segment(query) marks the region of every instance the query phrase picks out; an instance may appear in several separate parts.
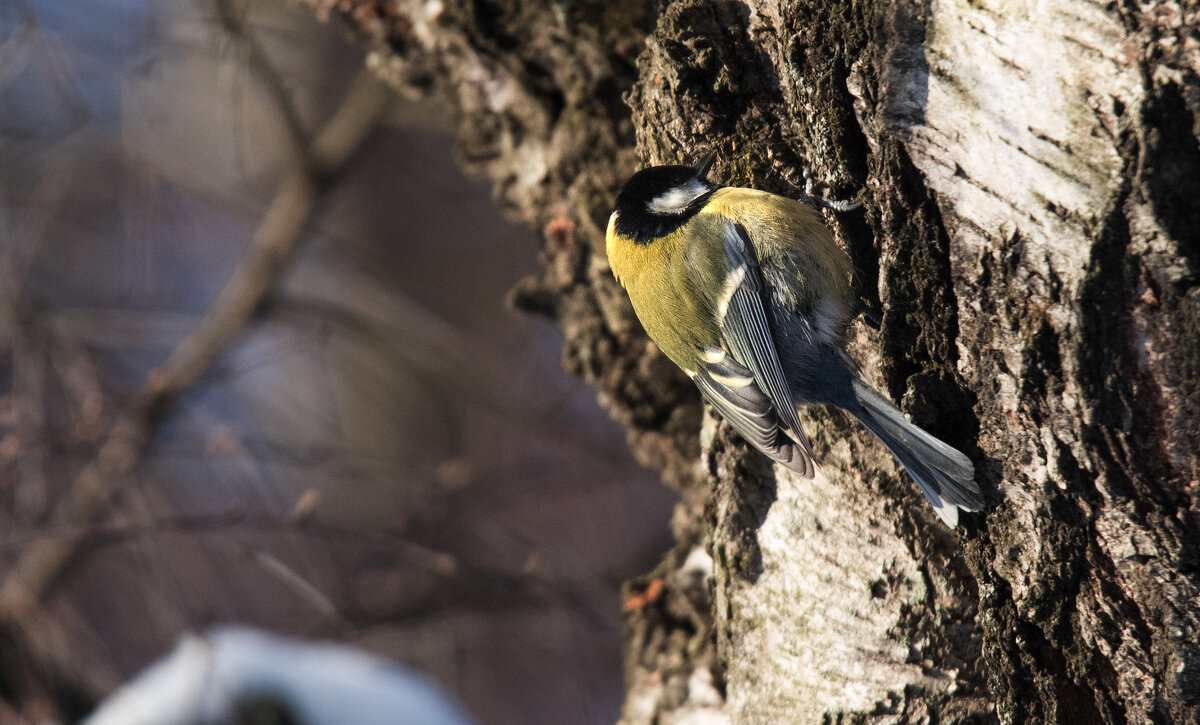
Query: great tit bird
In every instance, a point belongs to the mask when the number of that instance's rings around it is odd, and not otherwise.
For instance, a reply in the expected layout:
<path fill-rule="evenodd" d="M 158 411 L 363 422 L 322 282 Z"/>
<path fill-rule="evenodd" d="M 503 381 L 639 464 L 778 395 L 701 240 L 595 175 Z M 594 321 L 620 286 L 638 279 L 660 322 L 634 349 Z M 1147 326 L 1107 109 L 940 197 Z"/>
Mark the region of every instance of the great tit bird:
<path fill-rule="evenodd" d="M 630 178 L 619 195 L 607 228 L 606 245 L 611 270 L 625 287 L 642 326 L 657 346 L 695 382 L 705 399 L 753 446 L 802 477 L 814 476 L 812 447 L 802 428 L 797 409 L 802 405 L 833 404 L 848 411 L 890 448 L 949 527 L 957 524 L 959 510 L 976 511 L 983 506 L 972 463 L 965 455 L 910 423 L 894 405 L 863 381 L 844 349 L 854 309 L 850 261 L 814 210 L 802 202 L 752 189 L 717 186 L 706 178 L 715 156 L 713 152 L 694 166 L 668 165 L 645 168 Z"/>

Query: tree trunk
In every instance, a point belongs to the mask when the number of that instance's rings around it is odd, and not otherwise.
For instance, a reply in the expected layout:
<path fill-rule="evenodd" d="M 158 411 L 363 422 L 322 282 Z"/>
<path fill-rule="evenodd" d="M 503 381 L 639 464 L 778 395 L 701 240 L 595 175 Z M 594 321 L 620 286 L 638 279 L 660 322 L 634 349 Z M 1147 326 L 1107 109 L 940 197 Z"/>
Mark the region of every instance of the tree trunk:
<path fill-rule="evenodd" d="M 1200 722 L 1200 486 L 1200 143 L 1200 9 L 1175 3 L 977 2 L 676 1 L 650 9 L 635 3 L 526 1 L 517 11 L 496 0 L 437 3 L 338 3 L 338 11 L 375 49 L 375 67 L 400 88 L 437 88 L 457 109 L 463 162 L 494 180 L 501 203 L 542 230 L 542 273 L 516 288 L 514 305 L 555 318 L 566 336 L 563 365 L 596 387 L 600 402 L 627 428 L 635 454 L 684 495 L 673 524 L 679 543 L 655 572 L 629 585 L 626 723 L 677 722 L 698 710 L 739 722 Z M 603 230 L 619 184 L 642 164 L 689 161 L 712 147 L 720 153 L 713 180 L 799 196 L 806 165 L 826 197 L 860 197 L 862 211 L 825 215 L 855 261 L 861 293 L 884 311 L 881 332 L 859 329 L 851 352 L 916 422 L 971 455 L 990 506 L 952 532 L 942 526 L 883 448 L 840 412 L 811 409 L 806 415 L 821 471 L 811 483 L 772 468 L 701 407 L 693 387 L 646 339 L 604 259 Z"/>

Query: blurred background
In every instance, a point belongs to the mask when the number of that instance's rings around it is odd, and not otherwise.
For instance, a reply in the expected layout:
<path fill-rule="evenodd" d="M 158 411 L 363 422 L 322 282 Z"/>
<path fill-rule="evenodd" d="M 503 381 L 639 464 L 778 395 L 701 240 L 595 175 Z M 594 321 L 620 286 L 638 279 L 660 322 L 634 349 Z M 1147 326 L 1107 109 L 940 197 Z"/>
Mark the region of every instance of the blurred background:
<path fill-rule="evenodd" d="M 507 311 L 506 292 L 536 265 L 537 234 L 502 218 L 484 182 L 464 177 L 455 161 L 452 121 L 433 99 L 396 98 L 365 81 L 363 51 L 310 13 L 280 0 L 178 2 L 10 0 L 0 4 L 0 597 L 0 722 L 71 722 L 187 633 L 221 623 L 243 623 L 302 638 L 339 640 L 416 668 L 443 685 L 482 723 L 608 723 L 618 719 L 622 699 L 619 584 L 652 568 L 671 543 L 667 525 L 674 496 L 631 461 L 621 430 L 598 409 L 592 391 L 559 370 L 560 335 L 551 325 Z M 339 112 L 369 130 L 342 163 L 312 152 Z M 232 303 L 220 294 L 230 280 L 246 293 Z"/>

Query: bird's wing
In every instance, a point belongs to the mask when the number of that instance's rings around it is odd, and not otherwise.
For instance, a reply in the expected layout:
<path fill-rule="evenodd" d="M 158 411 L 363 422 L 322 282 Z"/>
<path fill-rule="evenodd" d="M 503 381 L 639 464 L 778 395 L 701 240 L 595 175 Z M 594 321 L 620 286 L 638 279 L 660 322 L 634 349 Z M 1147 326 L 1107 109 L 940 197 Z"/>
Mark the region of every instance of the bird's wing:
<path fill-rule="evenodd" d="M 751 371 L 726 355 L 719 361 L 705 363 L 694 379 L 701 392 L 723 418 L 728 421 L 741 436 L 764 453 L 802 476 L 811 478 L 815 471 L 811 457 L 788 437 L 779 425 L 774 405 L 756 384 Z M 718 351 L 708 351 L 710 358 L 717 358 Z"/>
<path fill-rule="evenodd" d="M 723 342 L 728 355 L 721 355 L 719 351 L 701 351 L 706 363 L 696 378 L 701 391 L 743 437 L 775 459 L 806 476 L 813 474 L 812 449 L 800 423 L 796 407 L 776 351 L 767 312 L 767 291 L 757 260 L 745 229 L 727 219 L 724 242 L 729 274 L 718 306 Z M 791 441 L 784 434 L 785 429 Z"/>

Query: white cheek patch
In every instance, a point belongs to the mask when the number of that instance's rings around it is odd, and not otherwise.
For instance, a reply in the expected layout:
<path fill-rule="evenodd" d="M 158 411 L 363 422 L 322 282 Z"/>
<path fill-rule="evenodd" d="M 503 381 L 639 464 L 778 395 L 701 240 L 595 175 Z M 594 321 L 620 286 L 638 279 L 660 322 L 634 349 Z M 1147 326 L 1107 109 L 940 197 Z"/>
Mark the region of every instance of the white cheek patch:
<path fill-rule="evenodd" d="M 698 180 L 693 179 L 683 184 L 675 187 L 654 198 L 646 206 L 652 213 L 664 215 L 681 214 L 689 204 L 707 192 L 705 185 Z"/>

